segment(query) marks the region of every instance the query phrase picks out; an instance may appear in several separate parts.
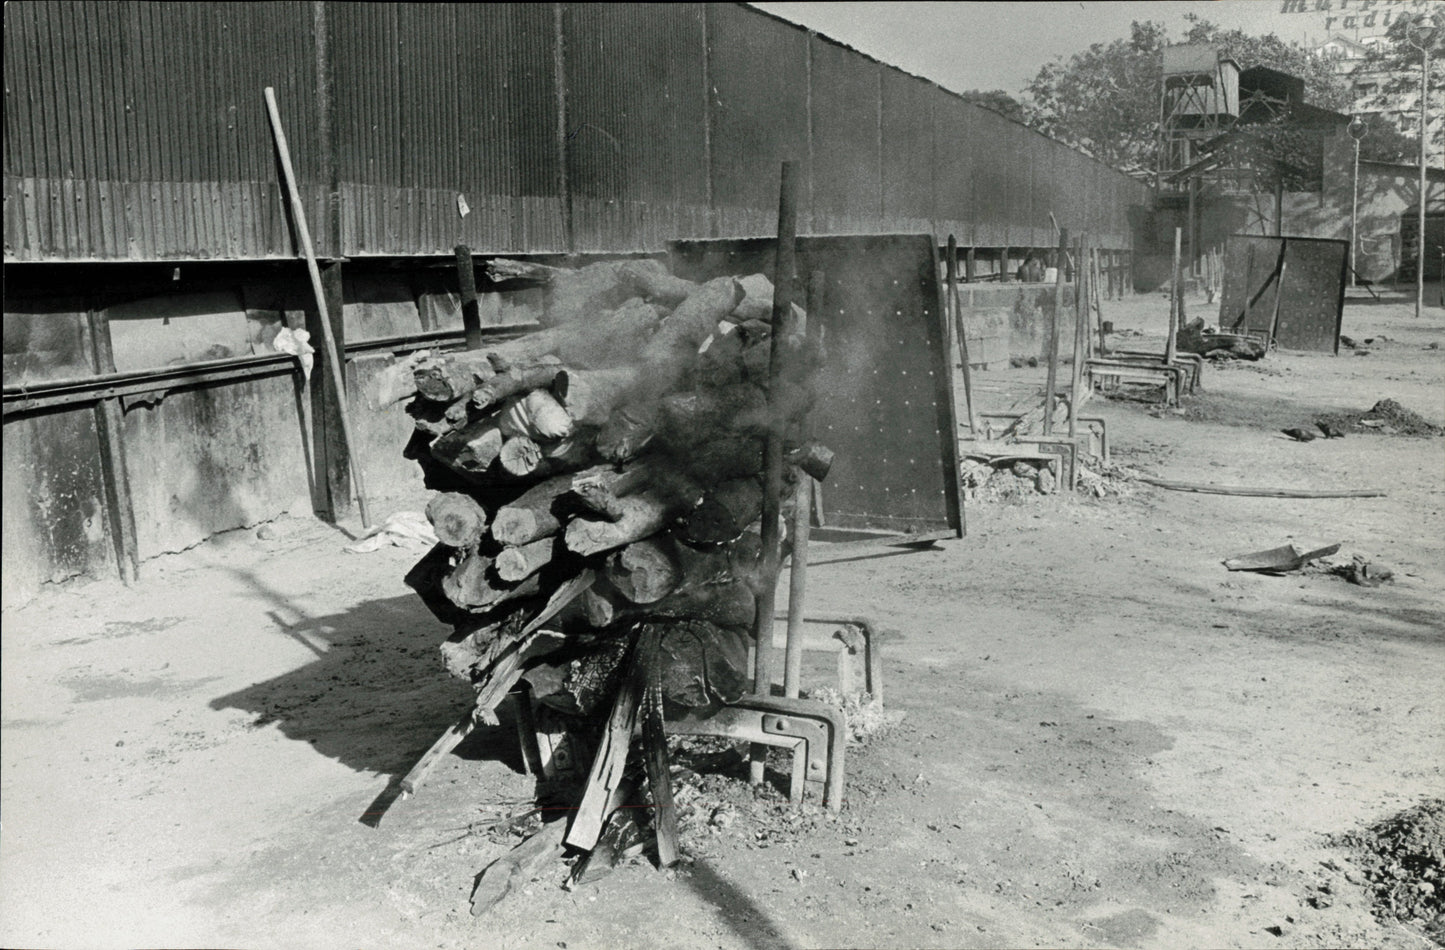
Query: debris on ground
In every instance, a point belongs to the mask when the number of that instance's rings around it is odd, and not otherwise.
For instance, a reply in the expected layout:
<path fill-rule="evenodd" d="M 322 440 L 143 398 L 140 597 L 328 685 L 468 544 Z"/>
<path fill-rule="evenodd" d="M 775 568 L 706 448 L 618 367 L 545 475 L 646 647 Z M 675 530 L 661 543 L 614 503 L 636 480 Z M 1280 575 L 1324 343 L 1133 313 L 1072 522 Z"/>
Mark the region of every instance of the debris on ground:
<path fill-rule="evenodd" d="M 1386 435 L 1435 436 L 1445 434 L 1445 427 L 1430 423 L 1417 413 L 1402 406 L 1394 400 L 1386 398 L 1376 402 L 1369 410 L 1357 412 L 1347 411 L 1324 414 L 1316 419 L 1316 424 L 1322 428 L 1327 425 L 1339 432 L 1362 432 Z"/>
<path fill-rule="evenodd" d="M 1182 352 L 1198 354 L 1215 361 L 1234 360 L 1257 361 L 1266 354 L 1266 346 L 1258 340 L 1243 334 L 1220 332 L 1206 325 L 1201 317 L 1185 325 L 1180 327 L 1176 333 L 1176 348 Z"/>
<path fill-rule="evenodd" d="M 1353 555 L 1351 563 L 1331 566 L 1328 573 L 1342 577 L 1350 582 L 1361 586 L 1374 587 L 1393 580 L 1393 571 L 1387 567 L 1373 563 L 1361 556 Z"/>
<path fill-rule="evenodd" d="M 848 742 L 850 746 L 866 744 L 870 740 L 880 737 L 903 722 L 907 714 L 902 709 L 884 709 L 883 704 L 865 691 L 846 695 L 833 687 L 820 687 L 804 691 L 805 698 L 815 699 L 843 713 L 849 731 Z"/>
<path fill-rule="evenodd" d="M 343 548 L 348 553 L 372 553 L 388 545 L 392 545 L 420 552 L 427 550 L 439 542 L 431 524 L 421 511 L 401 511 L 391 515 L 380 525 L 373 528 L 356 542 Z"/>
<path fill-rule="evenodd" d="M 1298 571 L 1312 561 L 1335 554 L 1342 547 L 1340 543 L 1318 548 L 1303 548 L 1292 543 L 1280 547 L 1236 556 L 1222 561 L 1228 571 L 1252 571 L 1275 574 L 1280 574 Z"/>
<path fill-rule="evenodd" d="M 1351 850 L 1362 867 L 1373 902 L 1374 915 L 1383 921 L 1398 921 L 1421 929 L 1435 943 L 1445 942 L 1445 799 L 1431 799 L 1382 821 L 1360 832 L 1353 832 L 1334 837 L 1334 844 Z"/>

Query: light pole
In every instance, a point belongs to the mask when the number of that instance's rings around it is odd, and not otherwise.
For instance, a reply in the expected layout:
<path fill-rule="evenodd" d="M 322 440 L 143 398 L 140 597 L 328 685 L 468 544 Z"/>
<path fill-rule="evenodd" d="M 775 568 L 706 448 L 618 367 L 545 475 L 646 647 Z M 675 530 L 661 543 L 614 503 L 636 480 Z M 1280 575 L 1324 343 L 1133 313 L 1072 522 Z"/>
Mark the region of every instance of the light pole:
<path fill-rule="evenodd" d="M 1356 286 L 1356 277 L 1358 253 L 1357 221 L 1358 217 L 1358 178 L 1360 147 L 1360 142 L 1368 130 L 1367 124 L 1358 117 L 1354 117 L 1350 123 L 1347 130 L 1354 141 L 1354 165 L 1352 181 L 1352 209 L 1350 233 L 1350 287 Z"/>
<path fill-rule="evenodd" d="M 1406 29 L 1406 38 L 1409 43 L 1422 51 L 1422 78 L 1420 104 L 1420 154 L 1417 246 L 1417 267 L 1415 315 L 1417 319 L 1421 316 L 1424 297 L 1424 278 L 1426 223 L 1426 201 L 1428 141 L 1427 123 L 1430 58 L 1430 45 L 1440 28 L 1437 19 L 1420 14 L 1409 23 Z"/>

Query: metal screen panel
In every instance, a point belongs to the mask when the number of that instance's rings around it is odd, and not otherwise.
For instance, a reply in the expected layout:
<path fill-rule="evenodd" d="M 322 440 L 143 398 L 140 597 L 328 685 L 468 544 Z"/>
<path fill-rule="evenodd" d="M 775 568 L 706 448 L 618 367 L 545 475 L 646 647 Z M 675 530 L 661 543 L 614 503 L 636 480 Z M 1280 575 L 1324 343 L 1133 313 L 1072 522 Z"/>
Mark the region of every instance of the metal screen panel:
<path fill-rule="evenodd" d="M 1283 238 L 1235 234 L 1229 236 L 1226 243 L 1225 280 L 1221 298 L 1220 325 L 1223 330 L 1234 329 L 1244 313 L 1243 330 L 1269 332 L 1278 300 L 1278 326 L 1274 337 L 1281 348 L 1337 353 L 1342 317 L 1348 250 L 1347 241 L 1287 236 Z M 1283 280 L 1276 280 L 1282 240 L 1284 244 Z M 1244 315 L 1247 299 L 1253 303 Z"/>
<path fill-rule="evenodd" d="M 798 275 L 824 274 L 823 300 L 808 316 L 822 322 L 827 355 L 813 417 L 816 437 L 836 453 L 835 463 L 821 490 L 826 526 L 917 535 L 948 531 L 962 537 L 963 518 L 958 479 L 957 432 L 936 250 L 929 234 L 798 238 Z M 728 274 L 773 273 L 776 240 L 762 239 L 685 241 L 670 244 L 674 272 L 696 280 Z"/>

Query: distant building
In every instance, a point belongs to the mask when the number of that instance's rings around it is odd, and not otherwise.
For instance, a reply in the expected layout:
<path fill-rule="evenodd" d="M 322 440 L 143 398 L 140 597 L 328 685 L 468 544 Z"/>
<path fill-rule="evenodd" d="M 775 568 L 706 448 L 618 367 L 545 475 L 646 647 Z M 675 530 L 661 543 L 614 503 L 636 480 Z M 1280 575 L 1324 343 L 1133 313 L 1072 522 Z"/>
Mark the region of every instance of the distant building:
<path fill-rule="evenodd" d="M 1357 29 L 1354 36 L 1337 32 L 1311 50 L 1313 56 L 1330 61 L 1336 74 L 1349 82 L 1353 95 L 1352 113 L 1360 116 L 1376 114 L 1385 116 L 1401 131 L 1413 136 L 1418 136 L 1420 96 L 1420 68 L 1401 71 L 1380 69 L 1371 62 L 1371 57 L 1388 39 L 1383 33 L 1362 34 Z M 1429 118 L 1429 128 L 1432 142 L 1445 120 L 1445 111 L 1437 107 Z M 1432 94 L 1439 97 L 1442 80 L 1438 68 L 1432 68 Z M 1399 80 L 1404 80 L 1403 88 L 1391 93 L 1390 87 Z"/>

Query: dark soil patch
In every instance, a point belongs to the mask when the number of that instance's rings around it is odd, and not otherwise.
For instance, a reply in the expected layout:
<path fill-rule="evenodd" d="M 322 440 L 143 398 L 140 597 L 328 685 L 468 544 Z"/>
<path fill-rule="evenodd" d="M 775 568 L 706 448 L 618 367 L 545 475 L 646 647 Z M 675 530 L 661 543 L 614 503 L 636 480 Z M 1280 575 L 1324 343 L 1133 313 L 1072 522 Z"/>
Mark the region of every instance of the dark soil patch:
<path fill-rule="evenodd" d="M 1363 411 L 1329 413 L 1316 418 L 1317 423 L 1328 424 L 1339 430 L 1354 433 L 1379 434 L 1387 435 L 1396 434 L 1414 436 L 1436 436 L 1445 434 L 1445 427 L 1435 425 L 1391 399 L 1385 399 L 1377 402 L 1371 409 Z"/>
<path fill-rule="evenodd" d="M 1437 943 L 1445 943 L 1445 799 L 1432 799 L 1378 823 L 1364 831 L 1340 836 L 1335 842 L 1354 851 L 1365 873 L 1373 899 L 1376 916 L 1385 920 L 1392 919 L 1419 927 Z"/>

